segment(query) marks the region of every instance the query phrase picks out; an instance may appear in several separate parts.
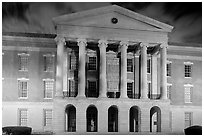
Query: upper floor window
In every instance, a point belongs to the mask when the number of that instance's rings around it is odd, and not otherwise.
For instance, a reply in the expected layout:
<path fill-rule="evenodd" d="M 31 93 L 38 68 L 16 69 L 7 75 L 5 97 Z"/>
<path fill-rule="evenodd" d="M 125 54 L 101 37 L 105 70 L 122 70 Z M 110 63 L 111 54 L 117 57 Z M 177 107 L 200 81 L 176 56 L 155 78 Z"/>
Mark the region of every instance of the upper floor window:
<path fill-rule="evenodd" d="M 127 96 L 130 98 L 132 98 L 133 94 L 133 82 L 128 82 L 127 85 Z"/>
<path fill-rule="evenodd" d="M 52 72 L 54 69 L 54 55 L 48 54 L 46 55 L 44 55 L 44 71 L 48 72 Z"/>
<path fill-rule="evenodd" d="M 97 97 L 97 93 L 98 95 L 97 90 L 97 82 L 95 81 L 88 81 L 88 90 L 87 97 Z"/>
<path fill-rule="evenodd" d="M 171 96 L 172 92 L 171 94 L 172 90 L 172 84 L 168 84 L 167 82 L 167 95 L 168 99 L 171 99 Z"/>
<path fill-rule="evenodd" d="M 151 94 L 151 88 L 152 90 L 151 82 L 149 81 L 147 82 L 148 86 L 148 93 Z"/>
<path fill-rule="evenodd" d="M 28 96 L 28 79 L 24 78 L 20 78 L 22 79 L 18 79 L 18 88 L 19 98 L 27 98 Z"/>
<path fill-rule="evenodd" d="M 52 126 L 52 110 L 51 109 L 48 109 L 44 110 L 44 126 Z"/>
<path fill-rule="evenodd" d="M 185 103 L 192 103 L 192 95 L 193 85 L 187 84 L 185 85 L 184 85 L 185 99 Z"/>
<path fill-rule="evenodd" d="M 149 59 L 151 58 L 147 59 L 147 73 L 151 73 L 151 59 Z"/>
<path fill-rule="evenodd" d="M 133 59 L 127 59 L 127 72 L 133 72 Z"/>
<path fill-rule="evenodd" d="M 171 76 L 171 62 L 167 62 L 167 67 L 166 65 L 167 71 L 167 76 Z"/>
<path fill-rule="evenodd" d="M 22 71 L 28 71 L 28 58 L 29 54 L 24 53 L 20 53 L 19 55 L 18 53 L 19 59 L 19 70 Z"/>
<path fill-rule="evenodd" d="M 88 68 L 88 70 L 96 70 L 97 66 L 97 58 L 95 57 L 89 57 Z"/>
<path fill-rule="evenodd" d="M 77 93 L 77 87 L 78 89 L 77 85 L 78 85 L 76 80 L 70 79 L 69 82 L 69 95 L 67 96 L 72 97 L 76 97 Z"/>
<path fill-rule="evenodd" d="M 28 122 L 27 113 L 27 109 L 19 109 L 19 126 L 27 126 L 27 120 Z"/>
<path fill-rule="evenodd" d="M 71 54 L 70 57 L 70 70 L 76 70 L 78 67 L 78 61 L 77 56 L 74 55 L 76 54 Z"/>
<path fill-rule="evenodd" d="M 193 63 L 189 62 L 184 62 L 185 76 L 186 78 L 191 77 L 192 77 L 192 67 Z"/>
<path fill-rule="evenodd" d="M 189 127 L 193 125 L 192 120 L 193 116 L 192 118 L 192 112 L 185 112 L 185 128 Z"/>
<path fill-rule="evenodd" d="M 43 79 L 44 85 L 44 98 L 47 99 L 51 99 L 53 97 L 54 85 L 54 80 L 52 79 L 45 79 L 44 81 Z"/>

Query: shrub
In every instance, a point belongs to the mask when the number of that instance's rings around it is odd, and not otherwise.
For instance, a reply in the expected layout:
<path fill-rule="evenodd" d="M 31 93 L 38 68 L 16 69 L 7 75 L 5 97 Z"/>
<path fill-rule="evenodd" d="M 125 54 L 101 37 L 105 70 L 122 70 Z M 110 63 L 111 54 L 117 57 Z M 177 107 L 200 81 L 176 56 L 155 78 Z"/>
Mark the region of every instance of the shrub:
<path fill-rule="evenodd" d="M 12 135 L 10 134 L 15 135 L 31 135 L 32 129 L 33 128 L 22 126 L 9 126 L 7 127 L 3 127 L 2 130 L 4 134 L 5 134 Z"/>

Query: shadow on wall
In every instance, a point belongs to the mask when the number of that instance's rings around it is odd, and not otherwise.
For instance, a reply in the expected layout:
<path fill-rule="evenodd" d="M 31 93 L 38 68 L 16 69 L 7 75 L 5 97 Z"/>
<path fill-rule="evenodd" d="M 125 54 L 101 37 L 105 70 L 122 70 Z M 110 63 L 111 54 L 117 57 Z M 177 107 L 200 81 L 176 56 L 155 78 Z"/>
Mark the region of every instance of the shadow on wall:
<path fill-rule="evenodd" d="M 185 135 L 202 135 L 202 126 L 198 126 L 197 125 L 189 127 L 185 129 L 184 128 Z"/>

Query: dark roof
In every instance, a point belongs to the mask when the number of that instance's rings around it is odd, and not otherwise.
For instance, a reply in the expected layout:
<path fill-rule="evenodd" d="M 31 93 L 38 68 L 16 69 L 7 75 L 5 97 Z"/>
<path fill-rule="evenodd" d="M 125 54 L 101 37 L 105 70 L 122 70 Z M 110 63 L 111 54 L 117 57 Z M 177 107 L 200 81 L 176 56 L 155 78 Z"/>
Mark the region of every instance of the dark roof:
<path fill-rule="evenodd" d="M 16 36 L 29 37 L 44 38 L 55 38 L 56 36 L 56 34 L 51 34 L 37 33 L 30 33 L 16 32 L 2 32 L 2 35 L 7 36 Z"/>

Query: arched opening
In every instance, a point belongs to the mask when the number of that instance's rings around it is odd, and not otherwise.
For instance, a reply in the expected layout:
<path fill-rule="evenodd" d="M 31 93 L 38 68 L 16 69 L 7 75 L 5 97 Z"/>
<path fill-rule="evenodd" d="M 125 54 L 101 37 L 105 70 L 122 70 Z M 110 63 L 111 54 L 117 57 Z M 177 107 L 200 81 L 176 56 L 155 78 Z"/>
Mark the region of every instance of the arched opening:
<path fill-rule="evenodd" d="M 76 132 L 76 108 L 72 105 L 67 105 L 66 109 L 65 110 L 65 115 L 66 119 L 65 130 L 67 132 Z"/>
<path fill-rule="evenodd" d="M 150 113 L 150 132 L 161 132 L 161 111 L 159 107 L 155 106 L 151 108 Z"/>
<path fill-rule="evenodd" d="M 108 132 L 118 132 L 118 110 L 116 106 L 111 106 L 108 110 Z"/>
<path fill-rule="evenodd" d="M 94 106 L 89 106 L 87 109 L 86 113 L 87 125 L 87 132 L 97 132 L 98 114 L 97 108 Z"/>
<path fill-rule="evenodd" d="M 141 113 L 140 115 L 140 111 L 139 107 L 135 106 L 134 106 L 130 108 L 129 115 L 129 131 L 132 132 L 139 132 L 140 131 L 140 127 L 141 123 L 140 125 L 141 122 L 140 117 Z"/>

